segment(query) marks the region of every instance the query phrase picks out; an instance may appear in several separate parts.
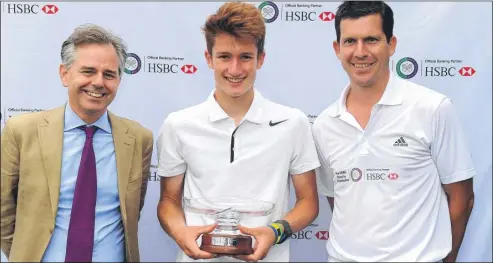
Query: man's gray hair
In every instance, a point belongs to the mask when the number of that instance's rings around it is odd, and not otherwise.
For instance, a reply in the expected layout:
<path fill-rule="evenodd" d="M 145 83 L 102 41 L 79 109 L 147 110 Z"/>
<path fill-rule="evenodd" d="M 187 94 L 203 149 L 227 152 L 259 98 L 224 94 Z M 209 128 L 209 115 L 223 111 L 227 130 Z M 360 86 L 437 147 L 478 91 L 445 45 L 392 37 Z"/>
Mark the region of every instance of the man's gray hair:
<path fill-rule="evenodd" d="M 124 68 L 127 55 L 127 47 L 121 38 L 110 31 L 95 24 L 83 24 L 75 29 L 73 33 L 62 43 L 61 54 L 62 64 L 69 69 L 75 59 L 77 47 L 83 44 L 88 44 L 92 43 L 99 44 L 112 44 L 116 51 L 119 62 L 118 72 L 120 79 Z"/>

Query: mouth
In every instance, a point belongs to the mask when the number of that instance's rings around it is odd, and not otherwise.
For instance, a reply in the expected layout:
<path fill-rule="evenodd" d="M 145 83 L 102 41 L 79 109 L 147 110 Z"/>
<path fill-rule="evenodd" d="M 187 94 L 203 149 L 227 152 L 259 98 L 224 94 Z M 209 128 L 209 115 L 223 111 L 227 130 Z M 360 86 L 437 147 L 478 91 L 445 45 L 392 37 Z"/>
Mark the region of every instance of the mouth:
<path fill-rule="evenodd" d="M 242 83 L 242 81 L 247 77 L 240 78 L 224 77 L 226 80 L 232 84 L 233 84 L 237 85 Z"/>
<path fill-rule="evenodd" d="M 85 93 L 89 96 L 93 98 L 99 99 L 102 98 L 108 94 L 106 93 L 92 92 L 84 90 Z"/>
<path fill-rule="evenodd" d="M 351 63 L 352 66 L 359 69 L 365 69 L 370 67 L 371 66 L 375 64 L 375 62 L 371 62 L 373 63 Z"/>

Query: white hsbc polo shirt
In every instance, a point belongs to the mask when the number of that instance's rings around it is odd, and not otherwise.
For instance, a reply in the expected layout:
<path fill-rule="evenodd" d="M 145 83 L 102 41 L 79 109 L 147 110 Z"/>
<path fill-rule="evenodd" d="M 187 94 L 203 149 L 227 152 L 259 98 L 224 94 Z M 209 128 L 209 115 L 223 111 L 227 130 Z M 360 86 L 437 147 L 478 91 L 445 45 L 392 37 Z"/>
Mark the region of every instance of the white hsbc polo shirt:
<path fill-rule="evenodd" d="M 415 262 L 420 261 L 435 262 L 443 259 L 451 250 L 451 227 L 447 199 L 442 185 L 460 181 L 473 177 L 475 172 L 458 118 L 449 99 L 441 94 L 429 89 L 391 75 L 389 82 L 381 99 L 373 108 L 367 127 L 363 130 L 352 115 L 346 110 L 345 103 L 349 87 L 346 87 L 339 100 L 321 113 L 314 123 L 313 130 L 321 165 L 317 171 L 317 181 L 320 194 L 334 197 L 335 205 L 330 228 L 330 238 L 326 246 L 331 259 L 343 261 L 364 261 L 368 262 L 387 261 Z"/>
<path fill-rule="evenodd" d="M 294 176 L 317 168 L 319 163 L 308 118 L 299 110 L 280 105 L 263 98 L 259 92 L 255 90 L 252 105 L 239 126 L 235 127 L 234 120 L 225 113 L 211 93 L 207 101 L 189 108 L 169 114 L 161 128 L 157 140 L 158 164 L 158 175 L 165 177 L 174 176 L 185 173 L 184 186 L 184 196 L 190 198 L 203 198 L 233 196 L 245 197 L 275 203 L 274 211 L 271 215 L 245 221 L 241 223 L 250 227 L 267 225 L 274 221 L 282 218 L 288 212 L 289 182 L 289 174 Z M 289 261 L 289 241 L 282 244 L 273 246 L 264 261 Z M 187 225 L 202 225 L 214 223 L 211 220 L 191 212 L 184 211 Z M 181 250 L 177 257 L 177 261 L 191 261 Z M 211 260 L 235 261 L 230 256 Z"/>

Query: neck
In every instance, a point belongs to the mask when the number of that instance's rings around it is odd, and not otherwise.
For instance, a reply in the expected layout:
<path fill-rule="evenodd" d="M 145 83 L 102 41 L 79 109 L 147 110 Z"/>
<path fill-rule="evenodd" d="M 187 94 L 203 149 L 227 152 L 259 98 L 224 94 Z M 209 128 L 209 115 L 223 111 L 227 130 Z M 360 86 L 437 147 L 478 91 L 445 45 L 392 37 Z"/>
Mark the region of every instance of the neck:
<path fill-rule="evenodd" d="M 103 114 L 95 115 L 88 115 L 82 116 L 78 114 L 77 114 L 81 119 L 89 125 L 90 125 L 97 121 Z"/>
<path fill-rule="evenodd" d="M 372 106 L 376 104 L 381 98 L 385 90 L 389 80 L 390 74 L 388 70 L 385 75 L 377 80 L 377 81 L 370 86 L 364 86 L 366 87 L 355 85 L 357 84 L 350 83 L 350 88 L 349 92 L 347 96 L 347 100 L 351 100 L 360 105 Z"/>
<path fill-rule="evenodd" d="M 234 119 L 236 123 L 239 123 L 247 113 L 253 101 L 254 95 L 253 88 L 249 89 L 246 93 L 238 97 L 231 97 L 226 94 L 220 89 L 216 88 L 214 96 L 217 102 L 227 115 Z"/>
<path fill-rule="evenodd" d="M 71 107 L 72 111 L 82 120 L 87 124 L 90 125 L 97 121 L 104 113 L 106 111 L 100 112 L 96 112 L 86 113 L 83 111 L 73 107 L 72 107 L 69 102 L 69 107 Z"/>

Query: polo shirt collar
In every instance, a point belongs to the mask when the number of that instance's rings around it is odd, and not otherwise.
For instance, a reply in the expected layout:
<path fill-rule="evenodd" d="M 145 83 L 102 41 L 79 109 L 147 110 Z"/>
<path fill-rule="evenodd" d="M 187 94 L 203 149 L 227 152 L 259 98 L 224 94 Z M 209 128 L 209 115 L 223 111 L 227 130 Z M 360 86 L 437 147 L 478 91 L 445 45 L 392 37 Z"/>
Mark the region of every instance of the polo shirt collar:
<path fill-rule="evenodd" d="M 254 97 L 251 106 L 243 119 L 254 123 L 261 124 L 263 120 L 263 105 L 265 100 L 258 90 L 254 89 Z M 213 90 L 207 99 L 207 103 L 210 105 L 209 110 L 209 118 L 211 122 L 214 122 L 225 119 L 229 117 L 217 102 L 214 96 L 216 90 Z"/>
<path fill-rule="evenodd" d="M 403 100 L 402 91 L 402 85 L 397 77 L 392 73 L 390 73 L 388 82 L 384 92 L 381 98 L 377 104 L 384 105 L 398 105 L 402 104 Z M 347 84 L 338 100 L 337 104 L 327 112 L 330 117 L 335 117 L 340 116 L 343 112 L 347 112 L 346 103 L 346 99 L 350 88 L 350 84 Z"/>
<path fill-rule="evenodd" d="M 403 85 L 401 84 L 401 80 L 397 78 L 394 74 L 390 73 L 389 80 L 386 88 L 380 100 L 377 104 L 386 105 L 398 105 L 402 104 L 403 100 L 403 96 L 402 91 Z"/>

